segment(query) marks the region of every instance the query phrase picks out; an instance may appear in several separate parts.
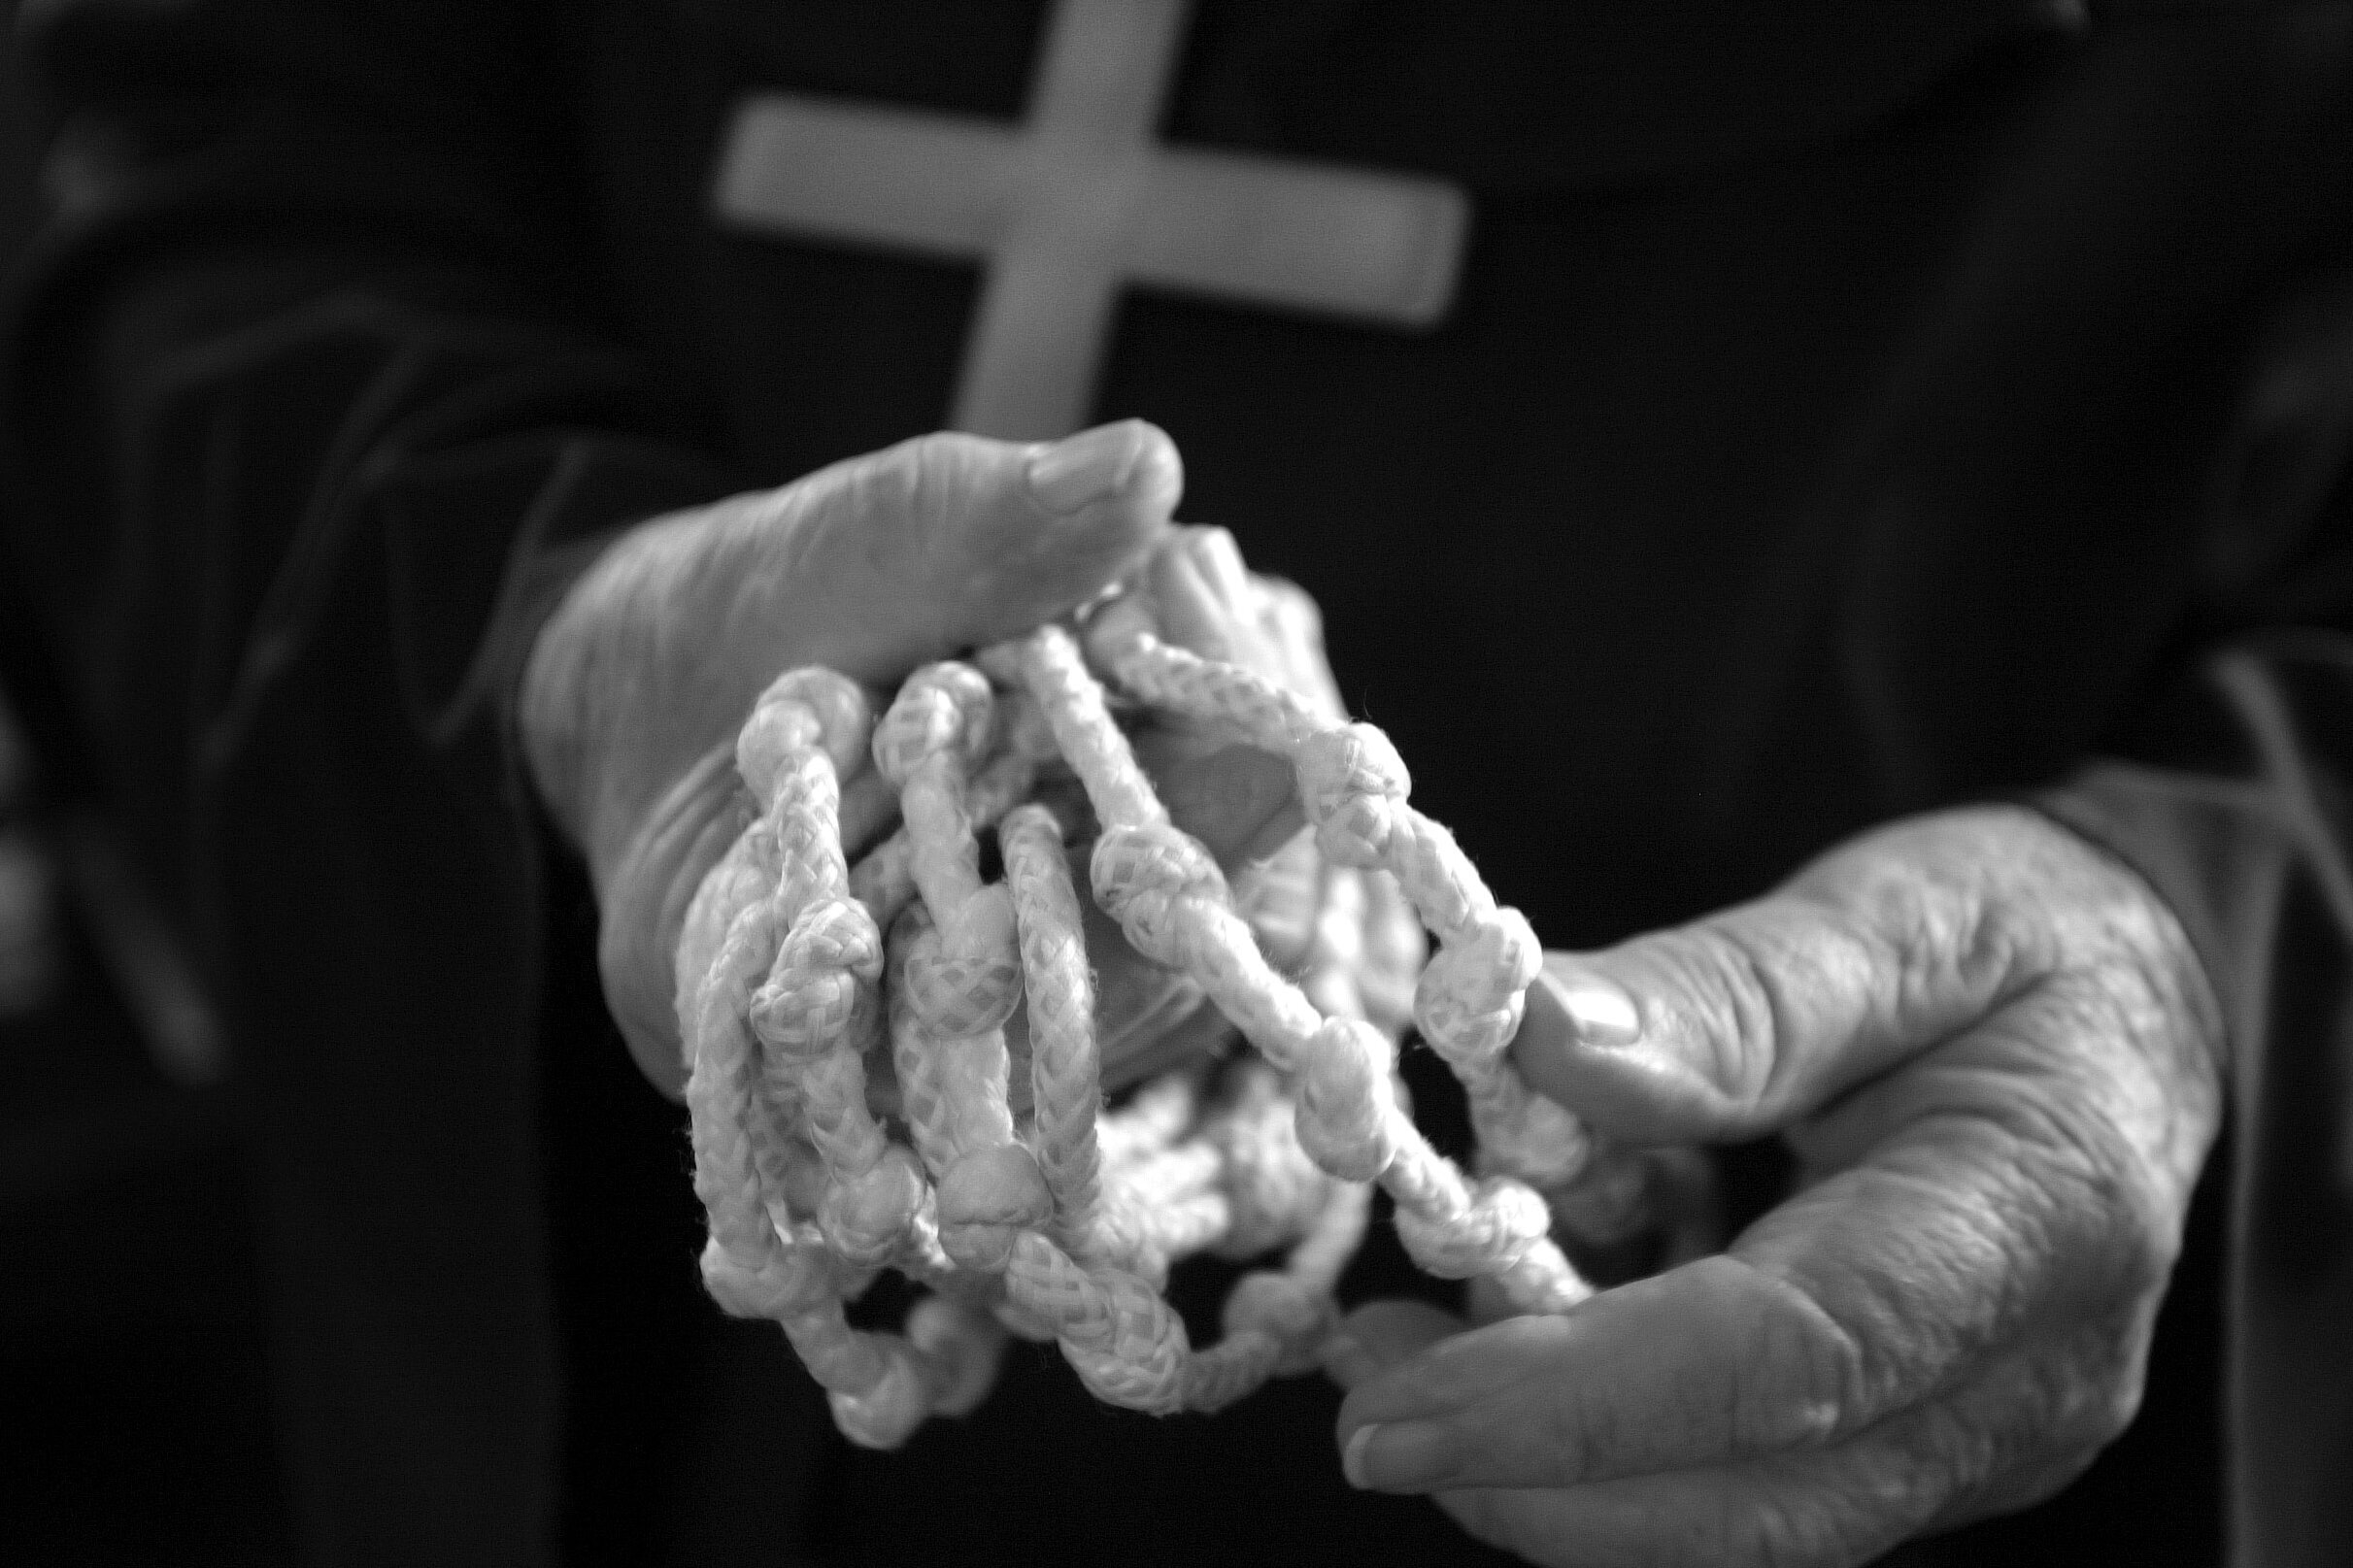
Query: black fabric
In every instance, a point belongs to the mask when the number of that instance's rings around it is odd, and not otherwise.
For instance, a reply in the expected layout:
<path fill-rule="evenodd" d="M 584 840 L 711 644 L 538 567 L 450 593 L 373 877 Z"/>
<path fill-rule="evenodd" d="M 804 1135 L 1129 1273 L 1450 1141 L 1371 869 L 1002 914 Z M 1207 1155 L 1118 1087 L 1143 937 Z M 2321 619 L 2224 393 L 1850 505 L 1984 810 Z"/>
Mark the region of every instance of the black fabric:
<path fill-rule="evenodd" d="M 2305 634 L 2266 640 L 2216 657 L 2201 675 L 2211 721 L 2239 759 L 2206 774 L 2107 763 L 2045 799 L 2056 815 L 2135 863 L 2188 918 L 2226 1005 L 2235 1051 L 2231 1088 L 2237 1123 L 2231 1229 L 2235 1285 L 2228 1345 L 2232 1532 L 2249 1562 L 2325 1562 L 2353 1538 L 2353 1499 L 2345 1491 L 2347 1442 L 2353 1435 L 2353 1365 L 2346 1356 L 2344 1325 L 2353 1319 L 2353 1168 L 2345 1159 L 2353 1100 L 2353 864 L 2347 857 L 2353 799 L 2353 661 L 2343 641 Z"/>
<path fill-rule="evenodd" d="M 57 201 L 18 318 L 14 430 L 49 522 L 31 550 L 99 777 L 177 916 L 231 1024 L 251 1103 L 278 1413 L 299 1539 L 312 1561 L 543 1561 L 555 1509 L 559 1384 L 533 1114 L 540 917 L 534 831 L 508 741 L 509 697 L 535 621 L 597 539 L 633 519 L 737 488 L 714 460 L 671 439 L 624 351 L 586 324 L 557 142 L 515 129 L 547 122 L 487 10 L 421 29 L 400 15 L 300 7 L 26 11 L 32 46 L 67 107 L 48 178 Z"/>
<path fill-rule="evenodd" d="M 1140 295 L 1124 303 L 1096 412 L 1161 422 L 1187 454 L 1191 517 L 1233 525 L 1254 561 L 1317 592 L 1344 690 L 1413 760 L 1418 791 L 1554 946 L 1594 945 L 1762 889 L 1809 852 L 1891 814 L 2024 790 L 2139 867 L 2180 909 L 2231 1006 L 2238 1096 L 2234 1173 L 2210 1174 L 2200 1213 L 2232 1211 L 2233 1524 L 2246 1563 L 2329 1561 L 2353 1468 L 2343 1322 L 2347 614 L 2343 269 L 2353 262 L 2353 11 L 2339 4 L 2146 17 L 2083 32 L 2046 6 L 1495 7 L 1209 4 L 1196 20 L 1165 130 L 1178 140 L 1440 173 L 1469 186 L 1477 216 L 1457 305 L 1412 336 Z M 678 1114 L 642 1088 L 592 1004 L 592 935 L 577 876 L 535 833 L 503 711 L 536 618 L 611 528 L 747 483 L 774 483 L 939 422 L 974 292 L 971 270 L 729 234 L 704 211 L 720 127 L 740 93 L 778 86 L 1009 118 L 1021 109 L 1041 6 L 649 3 L 580 7 L 56 0 L 24 15 L 59 112 L 51 182 L 62 203 L 20 308 L 12 366 L 17 438 L 47 499 L 43 584 L 101 774 L 207 960 L 264 1105 L 280 1390 L 305 1539 L 319 1561 L 769 1560 L 1482 1560 L 1429 1507 L 1347 1493 L 1329 1452 L 1330 1390 L 1300 1381 L 1216 1420 L 1151 1421 L 1092 1406 L 1050 1354 L 1018 1355 L 985 1411 L 882 1458 L 841 1445 L 776 1335 L 699 1302 Z M 1911 1550 L 1931 1561 L 2079 1559 L 2087 1545 L 2160 1560 L 2221 1534 L 2211 1453 L 2220 1238 L 2201 1236 L 2166 1318 L 2143 1425 L 2055 1505 Z M 1348 1292 L 1412 1285 L 1392 1238 L 1377 1235 Z M 1417 1053 L 1419 1098 L 1444 1119 L 1443 1084 Z"/>
<path fill-rule="evenodd" d="M 78 623 L 80 689 L 105 778 L 182 918 L 230 1021 L 253 1110 L 280 1410 L 304 1539 L 319 1560 L 532 1560 L 554 1503 L 546 1454 L 555 1436 L 556 1393 L 532 1117 L 539 908 L 525 788 L 508 749 L 509 696 L 532 626 L 585 546 L 619 524 L 729 488 L 707 465 L 640 439 L 535 422 L 592 414 L 607 378 L 594 362 L 378 297 L 341 295 L 224 333 L 146 387 L 129 484 L 99 517 L 116 530 L 114 568 Z"/>

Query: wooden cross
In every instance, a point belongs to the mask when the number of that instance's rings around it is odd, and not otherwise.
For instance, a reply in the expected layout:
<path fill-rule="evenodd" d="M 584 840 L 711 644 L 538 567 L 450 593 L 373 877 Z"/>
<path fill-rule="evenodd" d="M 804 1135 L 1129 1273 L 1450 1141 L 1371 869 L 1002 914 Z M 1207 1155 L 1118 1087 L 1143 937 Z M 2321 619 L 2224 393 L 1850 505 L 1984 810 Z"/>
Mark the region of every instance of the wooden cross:
<path fill-rule="evenodd" d="M 1453 295 L 1469 208 L 1462 191 L 1442 182 L 1263 157 L 1162 147 L 1152 138 L 1179 54 L 1187 0 L 1057 0 L 1025 125 L 786 95 L 756 95 L 738 107 L 722 155 L 713 201 L 723 218 L 747 229 L 800 238 L 843 240 L 985 263 L 986 277 L 950 419 L 955 428 L 1015 440 L 1053 439 L 1085 423 L 1120 289 L 1126 284 L 1404 326 L 1427 326 L 1442 317 Z"/>

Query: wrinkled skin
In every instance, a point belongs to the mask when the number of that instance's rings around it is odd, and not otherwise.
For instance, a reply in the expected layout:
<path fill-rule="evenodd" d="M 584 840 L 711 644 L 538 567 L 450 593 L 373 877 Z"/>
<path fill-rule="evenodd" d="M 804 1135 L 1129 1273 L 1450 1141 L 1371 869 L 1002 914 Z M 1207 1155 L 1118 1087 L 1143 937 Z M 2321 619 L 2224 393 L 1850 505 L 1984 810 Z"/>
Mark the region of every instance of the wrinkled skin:
<path fill-rule="evenodd" d="M 1276 594 L 1243 574 L 1231 539 L 1219 530 L 1172 526 L 1183 476 L 1175 447 L 1154 426 L 1126 420 L 1049 445 L 1020 445 L 943 433 L 835 465 L 792 484 L 654 519 L 623 535 L 570 590 L 535 642 L 520 703 L 523 748 L 544 801 L 585 854 L 600 905 L 599 964 L 609 1006 L 644 1071 L 674 1097 L 685 1081 L 673 1001 L 681 933 L 698 889 L 748 821 L 753 808 L 732 768 L 733 738 L 758 692 L 784 669 L 824 663 L 885 694 L 920 663 L 964 652 L 1060 616 L 1133 574 L 1148 573 L 1173 640 L 1284 675 L 1298 656 L 1264 605 Z M 1138 737 L 1174 817 L 1232 865 L 1268 852 L 1298 819 L 1288 769 L 1275 758 L 1209 737 L 1173 732 Z M 1169 984 L 1114 940 L 1096 942 L 1108 1038 L 1167 1024 Z M 890 807 L 871 773 L 845 785 L 845 835 L 878 831 Z"/>
<path fill-rule="evenodd" d="M 1760 902 L 1593 955 L 1552 954 L 1513 1051 L 1532 1083 L 1626 1142 L 1728 1141 L 1783 1131 L 1803 1165 L 1798 1190 L 1719 1254 L 1598 1295 L 1563 1318 L 1516 1319 L 1470 1331 L 1432 1309 L 1391 1303 L 1359 1310 L 1328 1364 L 1348 1390 L 1336 1433 L 1351 1480 L 1382 1490 L 1429 1493 L 1474 1535 L 1547 1564 L 1859 1564 L 1917 1533 L 2025 1506 L 2062 1487 L 2129 1421 L 2193 1184 L 2220 1119 L 2222 1045 L 2215 1007 L 2179 926 L 2138 878 L 2065 830 L 2023 808 L 1963 810 L 1902 822 L 1848 843 Z"/>

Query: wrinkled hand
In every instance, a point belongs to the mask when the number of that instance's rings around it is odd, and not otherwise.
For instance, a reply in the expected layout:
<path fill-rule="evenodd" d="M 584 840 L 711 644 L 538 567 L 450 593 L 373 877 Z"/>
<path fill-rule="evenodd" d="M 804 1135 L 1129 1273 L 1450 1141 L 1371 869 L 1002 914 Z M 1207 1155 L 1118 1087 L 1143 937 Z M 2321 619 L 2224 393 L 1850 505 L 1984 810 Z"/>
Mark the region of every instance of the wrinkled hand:
<path fill-rule="evenodd" d="M 793 484 L 655 519 L 624 535 L 569 592 L 535 643 L 521 702 L 523 748 L 545 802 L 584 851 L 600 905 L 599 962 L 609 1005 L 643 1070 L 673 1095 L 684 1082 L 674 1009 L 674 963 L 681 928 L 698 886 L 750 819 L 751 804 L 733 770 L 732 740 L 757 693 L 784 669 L 821 662 L 886 692 L 919 664 L 1012 635 L 1070 610 L 1166 550 L 1183 476 L 1175 447 L 1154 426 L 1128 420 L 1040 447 L 936 434 L 833 466 Z M 1171 758 L 1162 784 L 1177 817 L 1223 854 L 1242 854 L 1283 808 L 1289 787 L 1261 753 L 1199 751 Z"/>
<path fill-rule="evenodd" d="M 1329 1368 L 1349 1388 L 1337 1430 L 1351 1480 L 1383 1490 L 1429 1493 L 1472 1533 L 1544 1564 L 1859 1563 L 1920 1532 L 2028 1505 L 2071 1480 L 2135 1413 L 2155 1313 L 2178 1248 L 2189 1193 L 2219 1120 L 2221 1035 L 2214 1004 L 2179 926 L 2139 879 L 2067 832 L 2024 809 L 1979 809 L 1916 818 L 1850 842 L 1762 901 L 1594 955 L 1552 955 L 1513 1051 L 1530 1082 L 1627 1143 L 1739 1140 L 1783 1130 L 1802 1162 L 1801 1187 L 1719 1254 L 1598 1295 L 1563 1318 L 1512 1319 L 1473 1331 L 1426 1307 L 1379 1304 L 1352 1317 Z"/>

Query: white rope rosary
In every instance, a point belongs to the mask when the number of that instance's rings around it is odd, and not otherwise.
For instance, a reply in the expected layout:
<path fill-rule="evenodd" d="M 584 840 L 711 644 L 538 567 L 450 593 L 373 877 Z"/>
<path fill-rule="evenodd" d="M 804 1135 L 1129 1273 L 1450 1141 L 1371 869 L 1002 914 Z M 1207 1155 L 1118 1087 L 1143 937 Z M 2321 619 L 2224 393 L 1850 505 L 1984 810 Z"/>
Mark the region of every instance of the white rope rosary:
<path fill-rule="evenodd" d="M 823 668 L 790 671 L 765 691 L 738 738 L 738 767 L 761 813 L 703 885 L 691 919 L 724 926 L 715 959 L 682 1003 L 696 1190 L 709 1216 L 703 1280 L 727 1312 L 779 1321 L 854 1442 L 893 1448 L 931 1414 L 965 1414 L 991 1386 L 1008 1331 L 1055 1342 L 1098 1398 L 1154 1413 L 1218 1410 L 1268 1379 L 1309 1370 L 1337 1319 L 1332 1288 L 1366 1228 L 1375 1182 L 1393 1197 L 1399 1239 L 1426 1272 L 1483 1282 L 1519 1313 L 1561 1313 L 1590 1293 L 1551 1232 L 1609 1240 L 1641 1223 L 1648 1200 L 1638 1162 L 1599 1152 L 1573 1116 L 1527 1088 L 1506 1055 L 1542 953 L 1525 918 L 1497 903 L 1450 834 L 1408 804 L 1409 777 L 1386 737 L 1250 671 L 1163 643 L 1145 600 L 1130 592 L 1086 617 L 1084 643 L 1059 624 L 911 676 L 877 721 L 860 686 Z M 1099 672 L 1123 699 L 1224 728 L 1291 763 L 1310 828 L 1261 869 L 1240 910 L 1210 851 L 1172 823 L 1113 715 Z M 1122 1112 L 1104 1113 L 1093 990 L 1066 841 L 1087 830 L 1092 896 L 1143 956 L 1190 980 L 1257 1051 L 1206 1095 L 1183 1073 L 1145 1086 Z M 1408 979 L 1425 951 L 1415 916 L 1440 946 L 1410 990 L 1411 1020 L 1464 1085 L 1481 1154 L 1475 1178 L 1436 1151 L 1400 1105 L 1394 1071 Z M 1281 1253 L 1227 1295 L 1219 1343 L 1197 1349 L 1160 1293 L 1172 1262 L 1206 1250 L 1239 1261 Z M 853 870 L 843 851 L 843 791 L 869 758 L 899 803 L 901 825 Z M 843 1311 L 887 1267 L 930 1287 L 898 1335 L 854 1330 Z M 1016 1118 L 1010 1031 L 1026 1037 L 1027 1115 Z M 868 1084 L 868 1062 L 887 1050 L 898 1100 Z M 1003 879 L 984 880 L 981 833 L 992 828 Z"/>

